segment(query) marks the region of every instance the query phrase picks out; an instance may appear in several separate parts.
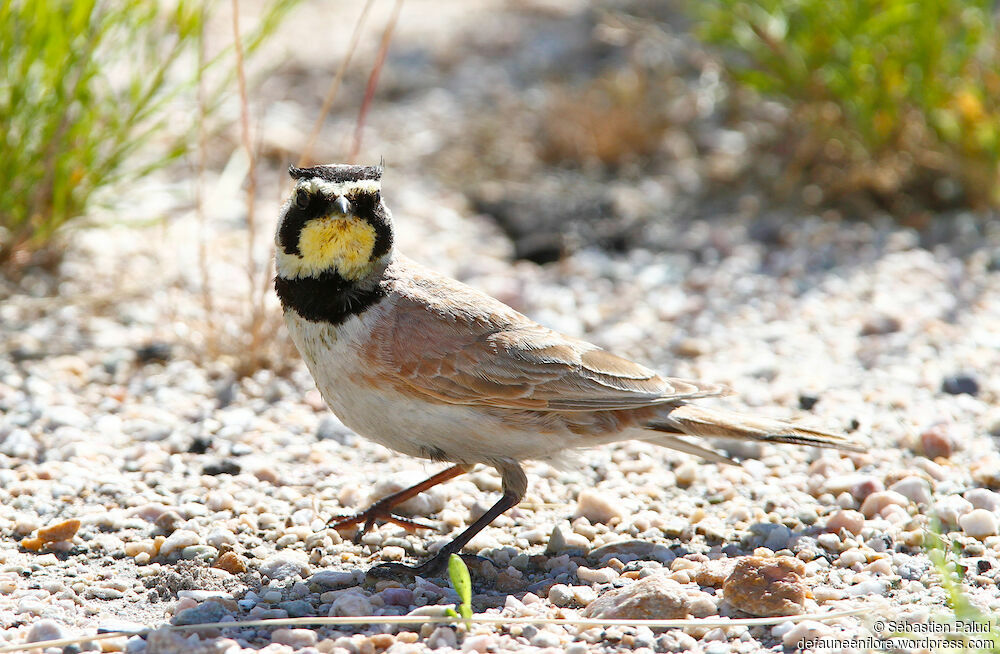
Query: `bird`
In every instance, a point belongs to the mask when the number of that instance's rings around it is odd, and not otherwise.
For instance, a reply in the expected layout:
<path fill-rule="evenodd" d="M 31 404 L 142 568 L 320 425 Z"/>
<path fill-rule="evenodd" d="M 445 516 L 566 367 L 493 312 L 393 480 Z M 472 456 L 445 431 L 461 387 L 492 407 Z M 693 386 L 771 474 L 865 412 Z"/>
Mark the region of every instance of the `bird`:
<path fill-rule="evenodd" d="M 382 563 L 368 572 L 380 577 L 437 574 L 480 530 L 521 501 L 529 485 L 522 463 L 555 460 L 572 451 L 630 439 L 646 441 L 721 463 L 735 463 L 721 453 L 689 437 L 720 437 L 861 451 L 843 434 L 701 405 L 695 401 L 728 393 L 722 385 L 666 376 L 590 343 L 547 328 L 489 295 L 413 261 L 396 250 L 393 219 L 381 191 L 383 166 L 329 164 L 288 168 L 295 186 L 282 206 L 275 235 L 275 289 L 288 331 L 327 405 L 343 424 L 362 436 L 402 454 L 452 464 L 423 482 L 383 498 L 359 513 L 330 522 L 337 531 L 360 526 L 359 534 L 384 521 L 413 531 L 430 525 L 393 513 L 393 507 L 482 463 L 495 468 L 500 475 L 502 496 L 491 508 L 424 562 L 410 566 L 396 562 Z"/>

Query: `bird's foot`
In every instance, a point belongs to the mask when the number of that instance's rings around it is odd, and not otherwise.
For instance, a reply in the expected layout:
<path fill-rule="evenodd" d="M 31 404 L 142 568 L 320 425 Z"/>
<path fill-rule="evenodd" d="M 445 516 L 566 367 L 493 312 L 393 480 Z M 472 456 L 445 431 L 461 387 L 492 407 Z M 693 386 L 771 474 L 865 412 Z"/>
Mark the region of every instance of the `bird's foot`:
<path fill-rule="evenodd" d="M 393 562 L 379 564 L 369 569 L 367 574 L 379 579 L 409 579 L 417 576 L 426 577 L 432 577 L 441 575 L 447 570 L 451 552 L 443 551 L 419 565 L 411 566 Z M 480 571 L 485 564 L 493 565 L 491 561 L 480 556 L 469 554 L 460 554 L 462 558 L 471 569 Z"/>
<path fill-rule="evenodd" d="M 418 529 L 436 529 L 436 525 L 397 515 L 391 512 L 391 506 L 380 502 L 375 503 L 367 509 L 352 516 L 334 516 L 327 522 L 328 526 L 338 531 L 346 530 L 356 525 L 362 525 L 355 537 L 359 538 L 378 523 L 391 523 L 402 527 L 411 534 Z"/>

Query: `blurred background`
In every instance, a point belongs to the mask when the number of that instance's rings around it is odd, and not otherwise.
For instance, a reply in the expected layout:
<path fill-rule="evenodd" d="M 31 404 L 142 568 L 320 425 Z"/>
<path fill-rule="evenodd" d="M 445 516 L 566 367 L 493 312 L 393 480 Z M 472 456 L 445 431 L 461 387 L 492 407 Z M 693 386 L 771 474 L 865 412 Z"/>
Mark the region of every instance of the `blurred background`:
<path fill-rule="evenodd" d="M 152 338 L 206 360 L 221 360 L 241 375 L 288 366 L 290 352 L 272 349 L 277 321 L 269 286 L 271 233 L 291 163 L 385 162 L 387 195 L 403 233 L 402 247 L 535 313 L 572 332 L 589 332 L 594 325 L 567 323 L 565 307 L 548 313 L 490 264 L 556 266 L 574 253 L 597 251 L 624 261 L 634 251 L 720 263 L 746 238 L 772 248 L 757 270 L 820 272 L 895 237 L 927 248 L 945 242 L 981 252 L 990 271 L 1000 266 L 992 217 L 1000 198 L 1000 61 L 994 8 L 987 0 L 719 1 L 429 0 L 178 2 L 129 3 L 20 0 L 0 8 L 0 116 L 6 135 L 0 146 L 0 254 L 5 294 L 104 296 L 101 302 L 142 304 L 150 271 L 130 270 L 140 252 L 152 257 L 162 305 L 175 312 Z M 809 245 L 804 257 L 780 257 L 780 246 L 801 241 Z M 74 287 L 104 274 L 111 288 Z M 28 340 L 7 349 L 32 351 Z"/>

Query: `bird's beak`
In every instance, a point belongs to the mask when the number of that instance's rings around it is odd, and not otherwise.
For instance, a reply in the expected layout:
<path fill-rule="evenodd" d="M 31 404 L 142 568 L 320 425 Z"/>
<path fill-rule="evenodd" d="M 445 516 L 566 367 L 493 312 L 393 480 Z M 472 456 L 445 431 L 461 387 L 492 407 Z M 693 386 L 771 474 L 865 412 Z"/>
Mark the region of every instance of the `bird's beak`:
<path fill-rule="evenodd" d="M 351 209 L 351 205 L 347 198 L 343 196 L 339 196 L 334 200 L 333 205 L 337 213 L 344 215 L 349 214 Z"/>

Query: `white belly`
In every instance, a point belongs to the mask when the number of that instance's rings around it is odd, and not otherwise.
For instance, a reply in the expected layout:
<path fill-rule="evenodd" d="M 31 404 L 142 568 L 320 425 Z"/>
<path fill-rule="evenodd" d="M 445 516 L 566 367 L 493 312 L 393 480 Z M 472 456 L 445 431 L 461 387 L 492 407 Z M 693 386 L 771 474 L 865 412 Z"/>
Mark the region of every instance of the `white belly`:
<path fill-rule="evenodd" d="M 375 387 L 357 381 L 367 365 L 359 359 L 359 341 L 370 333 L 364 321 L 372 312 L 352 317 L 339 326 L 307 321 L 290 311 L 284 315 L 292 338 L 307 364 L 325 401 L 344 424 L 362 436 L 406 455 L 468 463 L 487 463 L 499 459 L 545 459 L 557 454 L 568 446 L 565 439 L 512 429 L 475 407 L 433 403 L 403 395 L 389 386 Z"/>

